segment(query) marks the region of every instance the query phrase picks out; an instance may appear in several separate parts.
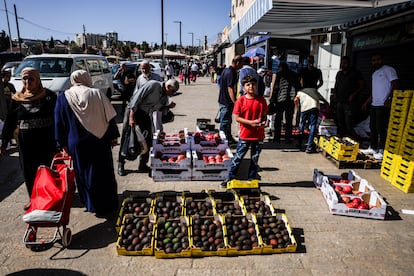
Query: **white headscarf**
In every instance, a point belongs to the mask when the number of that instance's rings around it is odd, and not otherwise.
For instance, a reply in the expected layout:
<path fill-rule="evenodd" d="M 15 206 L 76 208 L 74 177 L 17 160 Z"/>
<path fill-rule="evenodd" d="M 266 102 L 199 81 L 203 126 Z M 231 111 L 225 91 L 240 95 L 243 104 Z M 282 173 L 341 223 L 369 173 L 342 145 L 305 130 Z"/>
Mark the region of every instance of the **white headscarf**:
<path fill-rule="evenodd" d="M 98 138 L 102 138 L 108 127 L 110 120 L 116 116 L 116 112 L 108 98 L 98 89 L 92 87 L 92 81 L 88 72 L 84 70 L 77 70 L 72 73 L 70 78 L 71 80 L 72 87 L 65 91 L 65 96 L 71 108 L 80 122 L 85 128 L 87 130 Z"/>

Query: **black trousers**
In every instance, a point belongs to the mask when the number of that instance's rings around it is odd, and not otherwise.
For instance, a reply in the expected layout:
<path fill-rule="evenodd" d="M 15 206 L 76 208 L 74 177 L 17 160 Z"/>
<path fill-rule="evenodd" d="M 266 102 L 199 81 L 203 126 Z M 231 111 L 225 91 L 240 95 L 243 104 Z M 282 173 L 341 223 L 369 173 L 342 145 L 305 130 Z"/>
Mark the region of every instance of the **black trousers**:
<path fill-rule="evenodd" d="M 390 109 L 386 107 L 375 107 L 371 106 L 370 113 L 370 138 L 371 148 L 376 149 L 384 149 L 385 147 L 387 135 L 387 130 L 390 113 Z"/>

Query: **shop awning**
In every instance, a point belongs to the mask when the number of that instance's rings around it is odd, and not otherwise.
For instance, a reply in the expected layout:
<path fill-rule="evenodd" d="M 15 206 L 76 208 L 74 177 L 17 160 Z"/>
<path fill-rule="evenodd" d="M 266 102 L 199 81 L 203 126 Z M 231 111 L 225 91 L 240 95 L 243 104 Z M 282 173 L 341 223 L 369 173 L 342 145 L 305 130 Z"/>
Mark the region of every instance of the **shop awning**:
<path fill-rule="evenodd" d="M 255 0 L 238 22 L 232 28 L 229 32 L 229 42 L 233 43 L 241 39 L 245 36 L 256 35 L 263 32 L 268 32 L 270 36 L 275 37 L 306 38 L 310 38 L 310 34 L 313 29 L 325 28 L 333 26 L 337 26 L 368 15 L 385 10 L 391 5 L 410 1 L 386 0 L 348 0 L 344 1 L 334 0 L 285 0 L 281 1 L 273 0 Z"/>

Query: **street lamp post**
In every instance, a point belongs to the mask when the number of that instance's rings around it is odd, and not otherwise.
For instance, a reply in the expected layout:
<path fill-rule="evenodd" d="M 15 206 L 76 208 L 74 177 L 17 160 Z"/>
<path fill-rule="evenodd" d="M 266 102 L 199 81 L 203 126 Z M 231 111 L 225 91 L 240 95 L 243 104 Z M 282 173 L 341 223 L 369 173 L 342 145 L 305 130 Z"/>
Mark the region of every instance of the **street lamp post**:
<path fill-rule="evenodd" d="M 179 23 L 179 35 L 180 49 L 182 48 L 181 32 L 181 29 L 182 21 L 174 21 L 174 23 Z"/>
<path fill-rule="evenodd" d="M 192 47 L 190 53 L 191 54 L 194 48 L 194 33 L 192 32 L 187 33 L 192 35 Z"/>

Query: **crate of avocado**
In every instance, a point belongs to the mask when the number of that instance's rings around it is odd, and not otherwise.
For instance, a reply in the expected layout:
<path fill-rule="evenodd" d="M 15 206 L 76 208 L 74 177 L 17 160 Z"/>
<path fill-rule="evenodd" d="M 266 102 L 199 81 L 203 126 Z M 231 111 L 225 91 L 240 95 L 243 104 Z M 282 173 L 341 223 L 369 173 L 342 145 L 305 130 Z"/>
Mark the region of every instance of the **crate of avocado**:
<path fill-rule="evenodd" d="M 256 216 L 257 220 L 257 223 L 261 239 L 262 239 L 262 254 L 268 254 L 288 252 L 295 252 L 297 248 L 297 244 L 293 234 L 287 218 L 285 214 L 276 214 L 278 215 L 266 216 Z"/>
<path fill-rule="evenodd" d="M 191 250 L 192 244 L 190 239 L 189 220 L 187 216 L 182 216 L 177 219 L 171 219 L 159 218 L 156 224 L 155 242 L 154 249 L 154 254 L 156 258 L 172 258 L 187 257 L 191 257 Z"/>
<path fill-rule="evenodd" d="M 203 216 L 213 216 L 214 209 L 213 202 L 213 201 L 209 196 L 207 192 L 193 193 L 187 192 L 189 193 L 184 193 L 185 203 L 185 215 L 190 216 L 194 215 Z"/>
<path fill-rule="evenodd" d="M 193 245 L 191 249 L 192 255 L 194 257 L 217 256 L 227 256 L 227 242 L 225 236 L 224 227 L 224 221 L 223 216 L 216 215 L 214 216 L 190 216 L 191 233 Z"/>
<path fill-rule="evenodd" d="M 154 255 L 154 236 L 155 230 L 156 216 L 152 215 L 141 216 L 137 217 L 131 214 L 124 215 L 123 223 L 119 232 L 116 247 L 119 255 Z"/>
<path fill-rule="evenodd" d="M 241 194 L 240 199 L 247 213 L 253 213 L 259 215 L 266 215 L 268 216 L 275 215 L 275 210 L 268 195 L 264 195 L 262 194 L 258 196 L 252 196 L 245 194 L 247 195 L 242 195 Z"/>
<path fill-rule="evenodd" d="M 161 192 L 155 195 L 154 202 L 153 213 L 158 217 L 162 217 L 166 219 L 178 218 L 184 214 L 184 199 L 182 195 L 176 192 L 169 191 L 167 192 Z"/>
<path fill-rule="evenodd" d="M 245 215 L 228 215 L 224 216 L 226 236 L 228 244 L 227 252 L 227 256 L 251 255 L 256 254 L 261 254 L 262 252 L 261 242 L 255 216 L 251 214 Z"/>
<path fill-rule="evenodd" d="M 117 234 L 121 227 L 125 215 L 131 214 L 135 216 L 144 216 L 148 215 L 152 212 L 153 204 L 153 199 L 149 193 L 139 193 L 141 194 L 132 195 L 125 197 L 120 208 L 116 222 L 115 227 Z"/>

